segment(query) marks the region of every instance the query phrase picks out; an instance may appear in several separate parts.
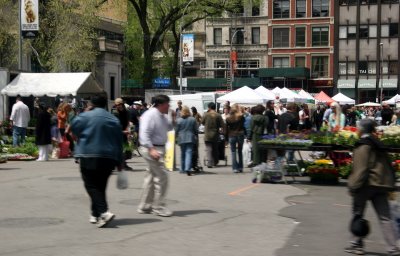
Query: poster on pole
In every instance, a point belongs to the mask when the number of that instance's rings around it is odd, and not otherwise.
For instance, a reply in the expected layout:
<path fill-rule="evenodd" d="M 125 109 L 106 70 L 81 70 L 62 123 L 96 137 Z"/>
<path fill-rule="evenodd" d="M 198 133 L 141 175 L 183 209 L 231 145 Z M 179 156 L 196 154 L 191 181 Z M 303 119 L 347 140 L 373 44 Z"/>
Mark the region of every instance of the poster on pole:
<path fill-rule="evenodd" d="M 22 37 L 26 38 L 31 38 L 36 37 L 37 34 L 39 30 L 39 0 L 20 0 L 20 13 L 21 21 L 20 19 Z"/>
<path fill-rule="evenodd" d="M 193 62 L 194 60 L 194 34 L 183 34 L 182 44 L 183 46 L 182 48 L 183 62 Z"/>
<path fill-rule="evenodd" d="M 174 156 L 175 150 L 175 131 L 173 130 L 168 132 L 168 140 L 165 146 L 165 153 L 164 160 L 165 168 L 169 171 L 173 171 L 174 169 L 174 162 L 175 154 Z"/>

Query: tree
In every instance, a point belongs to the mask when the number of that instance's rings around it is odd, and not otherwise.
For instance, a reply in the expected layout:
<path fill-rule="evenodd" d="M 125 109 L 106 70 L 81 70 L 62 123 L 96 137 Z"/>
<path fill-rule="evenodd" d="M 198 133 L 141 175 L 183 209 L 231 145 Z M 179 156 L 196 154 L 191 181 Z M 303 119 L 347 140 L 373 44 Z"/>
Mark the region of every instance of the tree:
<path fill-rule="evenodd" d="M 17 30 L 18 28 L 16 20 L 17 20 L 18 14 L 17 6 L 13 2 L 9 0 L 0 0 L 0 67 L 14 68 L 17 63 L 18 47 L 17 41 L 18 37 Z"/>
<path fill-rule="evenodd" d="M 165 0 L 161 1 L 155 0 L 128 0 L 135 12 L 142 31 L 143 39 L 142 37 L 143 55 L 144 61 L 142 78 L 145 89 L 147 88 L 151 88 L 154 71 L 153 66 L 154 61 L 153 56 L 162 40 L 164 35 L 174 27 L 176 28 L 177 22 L 184 16 L 191 16 L 197 14 L 206 16 L 215 13 L 216 10 L 224 10 L 229 5 L 234 7 L 241 3 L 241 0 L 219 1 L 221 0 L 201 0 L 193 1 L 191 5 L 188 7 L 189 0 Z"/>

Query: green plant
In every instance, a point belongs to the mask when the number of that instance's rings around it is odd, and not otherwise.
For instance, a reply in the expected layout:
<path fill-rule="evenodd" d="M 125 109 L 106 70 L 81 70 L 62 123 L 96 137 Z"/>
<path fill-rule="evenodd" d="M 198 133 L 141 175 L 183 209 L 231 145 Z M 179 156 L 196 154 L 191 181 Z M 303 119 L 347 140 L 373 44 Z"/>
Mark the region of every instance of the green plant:
<path fill-rule="evenodd" d="M 35 144 L 27 142 L 23 145 L 19 147 L 12 147 L 8 149 L 8 153 L 13 154 L 19 153 L 23 154 L 27 154 L 31 156 L 38 156 L 38 148 Z"/>

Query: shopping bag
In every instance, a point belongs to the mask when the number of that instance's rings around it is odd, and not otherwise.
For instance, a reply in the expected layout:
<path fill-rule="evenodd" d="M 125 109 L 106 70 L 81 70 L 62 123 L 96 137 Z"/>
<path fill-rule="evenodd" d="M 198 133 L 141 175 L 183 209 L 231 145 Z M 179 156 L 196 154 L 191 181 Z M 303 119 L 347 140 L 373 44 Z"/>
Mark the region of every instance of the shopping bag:
<path fill-rule="evenodd" d="M 128 188 L 128 176 L 126 171 L 121 170 L 121 171 L 118 172 L 117 179 L 117 188 L 123 190 Z"/>
<path fill-rule="evenodd" d="M 242 153 L 243 157 L 243 163 L 247 166 L 249 166 L 251 163 L 252 161 L 251 152 L 252 154 L 251 143 L 246 141 L 243 145 Z"/>
<path fill-rule="evenodd" d="M 59 150 L 60 150 L 59 154 L 59 158 L 68 158 L 70 154 L 70 143 L 67 139 L 66 136 L 63 136 L 62 141 L 63 142 L 59 143 Z"/>

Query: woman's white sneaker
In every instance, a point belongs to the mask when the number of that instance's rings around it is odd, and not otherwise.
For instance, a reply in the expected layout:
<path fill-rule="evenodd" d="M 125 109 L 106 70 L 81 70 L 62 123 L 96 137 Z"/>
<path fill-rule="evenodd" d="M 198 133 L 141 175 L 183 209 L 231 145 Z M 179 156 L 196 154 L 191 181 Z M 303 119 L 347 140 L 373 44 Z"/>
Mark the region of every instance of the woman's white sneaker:
<path fill-rule="evenodd" d="M 101 215 L 98 219 L 97 223 L 97 227 L 100 228 L 105 227 L 108 223 L 114 219 L 115 216 L 116 215 L 108 211 L 102 214 Z"/>

